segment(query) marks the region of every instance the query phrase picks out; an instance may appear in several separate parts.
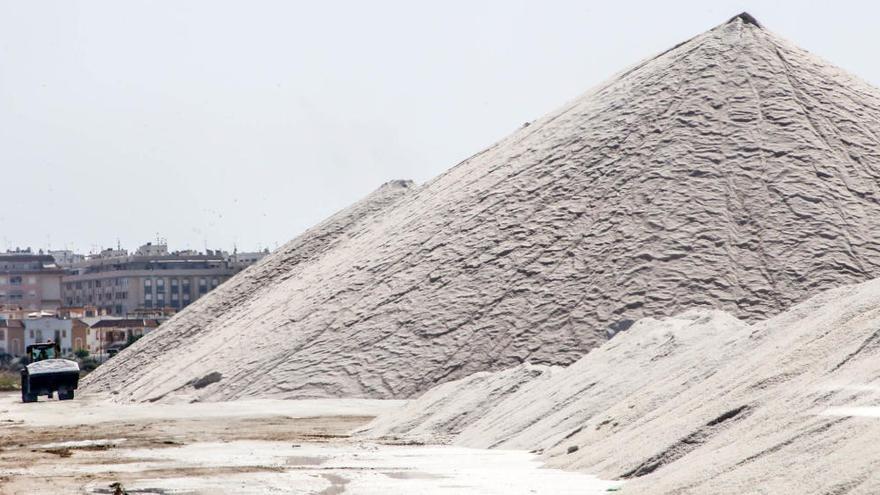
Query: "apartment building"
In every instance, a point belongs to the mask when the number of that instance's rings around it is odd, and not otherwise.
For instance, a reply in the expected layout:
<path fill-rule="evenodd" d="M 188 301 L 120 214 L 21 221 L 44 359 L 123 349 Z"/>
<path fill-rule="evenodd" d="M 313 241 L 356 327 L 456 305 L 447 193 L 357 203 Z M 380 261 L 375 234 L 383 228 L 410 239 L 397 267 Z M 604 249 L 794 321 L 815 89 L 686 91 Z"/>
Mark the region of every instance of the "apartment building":
<path fill-rule="evenodd" d="M 24 355 L 25 349 L 25 331 L 23 322 L 21 320 L 7 319 L 0 319 L 0 354 L 10 354 L 17 357 Z"/>
<path fill-rule="evenodd" d="M 132 314 L 141 314 L 146 310 L 168 308 L 175 310 L 182 309 L 218 286 L 242 268 L 232 265 L 225 253 L 210 251 L 204 253 L 186 252 L 168 253 L 166 246 L 147 243 L 132 255 L 119 256 L 116 252 L 109 256 L 96 256 L 68 268 L 68 274 L 63 277 L 61 291 L 63 305 L 69 307 L 94 306 L 106 314 L 120 316 Z"/>
<path fill-rule="evenodd" d="M 79 254 L 71 250 L 49 250 L 48 253 L 55 261 L 59 266 L 64 267 L 70 266 L 80 262 L 85 261 L 86 257 L 85 255 Z"/>
<path fill-rule="evenodd" d="M 27 311 L 55 311 L 61 304 L 61 282 L 64 271 L 55 262 L 51 255 L 35 254 L 29 251 L 0 253 L 0 311 L 22 310 Z"/>
<path fill-rule="evenodd" d="M 155 319 L 111 318 L 105 318 L 92 324 L 89 333 L 89 347 L 91 352 L 100 356 L 110 352 L 114 352 L 119 350 L 130 343 L 135 339 L 143 336 L 154 330 L 159 326 L 160 322 Z"/>
<path fill-rule="evenodd" d="M 256 263 L 264 257 L 268 256 L 269 253 L 268 248 L 262 251 L 248 252 L 240 252 L 236 251 L 228 257 L 231 266 L 239 270 L 239 271 L 247 267 Z"/>

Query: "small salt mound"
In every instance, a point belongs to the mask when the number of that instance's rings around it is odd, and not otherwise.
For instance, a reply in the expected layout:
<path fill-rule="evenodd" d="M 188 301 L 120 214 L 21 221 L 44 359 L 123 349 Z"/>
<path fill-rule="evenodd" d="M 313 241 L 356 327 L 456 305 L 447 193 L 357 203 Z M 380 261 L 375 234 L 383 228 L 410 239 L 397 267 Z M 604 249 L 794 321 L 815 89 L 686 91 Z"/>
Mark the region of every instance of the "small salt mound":
<path fill-rule="evenodd" d="M 824 292 L 778 316 L 749 326 L 723 313 L 694 311 L 671 319 L 641 321 L 566 369 L 540 374 L 511 388 L 500 383 L 517 374 L 514 369 L 437 386 L 406 406 L 409 414 L 385 413 L 366 429 L 368 435 L 422 438 L 426 429 L 437 437 L 461 446 L 533 449 L 542 451 L 550 466 L 583 471 L 609 479 L 627 478 L 624 493 L 655 494 L 705 493 L 718 494 L 767 493 L 826 494 L 835 493 L 880 493 L 880 480 L 874 463 L 880 453 L 880 424 L 867 413 L 880 399 L 880 280 Z M 443 429 L 456 414 L 447 404 L 470 406 L 471 397 L 491 381 L 495 390 L 508 390 L 478 404 L 479 409 L 458 411 L 466 420 Z M 849 492 L 840 487 L 859 487 Z"/>
<path fill-rule="evenodd" d="M 549 368 L 524 365 L 494 373 L 480 373 L 433 388 L 401 410 L 384 414 L 369 425 L 363 433 L 369 436 L 400 437 L 416 440 L 440 441 L 453 439 L 456 444 L 480 448 L 497 447 L 524 449 L 542 449 L 552 447 L 580 428 L 586 420 L 621 405 L 625 416 L 638 415 L 651 406 L 651 395 L 654 390 L 664 394 L 685 390 L 724 362 L 738 343 L 734 336 L 748 328 L 746 324 L 727 314 L 715 311 L 691 311 L 677 317 L 660 320 L 644 319 L 567 368 Z M 642 401 L 631 405 L 631 397 L 640 394 Z M 706 351 L 706 342 L 717 343 Z"/>
<path fill-rule="evenodd" d="M 505 397 L 515 393 L 524 384 L 546 377 L 559 368 L 524 364 L 517 367 L 497 372 L 482 372 L 471 375 L 463 379 L 447 383 L 434 388 L 406 406 L 385 415 L 373 422 L 366 433 L 373 436 L 383 436 L 387 437 L 404 436 L 408 439 L 428 443 L 442 443 L 460 434 L 463 429 L 477 421 L 481 415 L 494 406 Z"/>

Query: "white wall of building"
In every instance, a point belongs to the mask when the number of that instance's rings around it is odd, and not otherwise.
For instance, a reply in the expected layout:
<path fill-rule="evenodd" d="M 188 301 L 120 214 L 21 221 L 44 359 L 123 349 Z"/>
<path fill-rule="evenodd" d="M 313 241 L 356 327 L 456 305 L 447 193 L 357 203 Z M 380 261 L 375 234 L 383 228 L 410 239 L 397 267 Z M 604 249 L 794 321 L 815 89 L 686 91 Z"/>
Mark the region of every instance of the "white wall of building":
<path fill-rule="evenodd" d="M 72 320 L 49 317 L 24 320 L 25 332 L 25 346 L 48 341 L 57 341 L 61 346 L 62 355 L 72 352 Z"/>

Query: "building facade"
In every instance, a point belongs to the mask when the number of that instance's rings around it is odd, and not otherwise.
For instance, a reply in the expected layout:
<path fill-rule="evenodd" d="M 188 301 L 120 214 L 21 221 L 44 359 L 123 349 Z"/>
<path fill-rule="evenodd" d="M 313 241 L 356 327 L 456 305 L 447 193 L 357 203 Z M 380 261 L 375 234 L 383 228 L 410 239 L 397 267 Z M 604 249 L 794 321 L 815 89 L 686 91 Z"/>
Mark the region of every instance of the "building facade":
<path fill-rule="evenodd" d="M 228 259 L 232 267 L 241 270 L 256 263 L 269 254 L 268 248 L 267 250 L 252 252 L 240 252 L 236 251 L 228 257 Z"/>
<path fill-rule="evenodd" d="M 23 320 L 25 333 L 25 346 L 52 341 L 60 344 L 62 354 L 67 355 L 73 353 L 72 338 L 73 320 L 54 317 L 42 317 Z"/>
<path fill-rule="evenodd" d="M 10 354 L 16 357 L 24 355 L 25 349 L 25 331 L 23 322 L 20 320 L 14 320 L 0 319 L 0 354 Z"/>
<path fill-rule="evenodd" d="M 114 318 L 110 319 L 103 319 L 91 325 L 90 332 L 91 337 L 90 352 L 102 356 L 107 353 L 117 351 L 131 343 L 137 338 L 141 337 L 156 329 L 160 324 L 158 320 L 150 319 Z"/>
<path fill-rule="evenodd" d="M 55 261 L 59 266 L 64 267 L 70 266 L 83 261 L 86 259 L 85 255 L 78 254 L 70 250 L 49 250 L 48 253 Z"/>
<path fill-rule="evenodd" d="M 61 291 L 62 305 L 68 307 L 95 306 L 103 313 L 120 316 L 132 314 L 143 314 L 145 310 L 168 308 L 178 311 L 215 288 L 241 269 L 232 265 L 223 253 L 164 253 L 152 246 L 131 256 L 115 257 L 98 257 L 70 267 L 62 280 Z"/>
<path fill-rule="evenodd" d="M 17 310 L 32 311 L 54 311 L 61 306 L 61 284 L 63 273 L 63 269 L 59 267 L 51 256 L 26 252 L 0 254 L 0 310 L 13 311 Z"/>

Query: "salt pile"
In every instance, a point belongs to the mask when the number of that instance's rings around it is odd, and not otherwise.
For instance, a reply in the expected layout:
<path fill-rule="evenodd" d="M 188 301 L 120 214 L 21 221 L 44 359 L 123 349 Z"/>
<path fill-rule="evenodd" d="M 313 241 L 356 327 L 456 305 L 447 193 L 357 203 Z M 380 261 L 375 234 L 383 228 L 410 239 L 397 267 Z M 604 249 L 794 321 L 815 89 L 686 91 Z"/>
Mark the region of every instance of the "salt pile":
<path fill-rule="evenodd" d="M 584 471 L 605 479 L 628 478 L 623 493 L 654 494 L 704 493 L 709 494 L 777 493 L 816 494 L 880 494 L 880 472 L 875 468 L 880 451 L 880 325 L 880 280 L 825 292 L 774 318 L 749 326 L 724 313 L 701 310 L 662 320 L 645 319 L 566 369 L 546 370 L 521 380 L 525 369 L 486 373 L 437 386 L 401 410 L 381 415 L 365 433 L 369 435 L 444 441 L 464 446 L 538 449 L 551 466 Z M 470 407 L 481 396 L 479 408 Z"/>
<path fill-rule="evenodd" d="M 880 276 L 880 245 L 872 235 L 880 226 L 877 149 L 880 96 L 878 90 L 825 63 L 757 25 L 751 17 L 743 15 L 633 67 L 553 113 L 532 123 L 420 187 L 395 182 L 309 231 L 202 299 L 84 379 L 86 390 L 116 391 L 120 400 L 163 400 L 173 395 L 210 401 L 252 397 L 410 397 L 442 382 L 522 364 L 568 365 L 638 318 L 671 316 L 694 307 L 723 310 L 749 323 L 763 319 L 825 289 Z"/>

